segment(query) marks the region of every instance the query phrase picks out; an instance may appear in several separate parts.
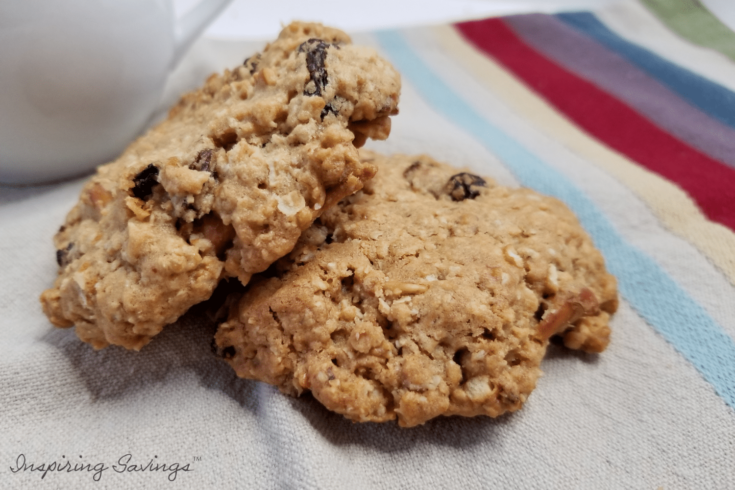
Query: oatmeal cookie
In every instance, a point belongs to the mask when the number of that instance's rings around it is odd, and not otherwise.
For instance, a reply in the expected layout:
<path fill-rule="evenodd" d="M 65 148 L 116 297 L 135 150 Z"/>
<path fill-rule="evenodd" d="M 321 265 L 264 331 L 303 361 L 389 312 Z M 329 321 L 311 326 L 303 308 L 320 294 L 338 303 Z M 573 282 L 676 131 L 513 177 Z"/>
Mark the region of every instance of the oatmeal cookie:
<path fill-rule="evenodd" d="M 79 202 L 71 211 L 55 239 L 60 274 L 53 287 L 40 296 L 46 316 L 58 327 L 76 326 L 78 337 L 99 349 L 111 343 L 137 350 L 194 304 L 208 299 L 221 277 L 237 277 L 244 284 L 292 249 L 302 232 L 329 206 L 360 189 L 375 173 L 374 165 L 359 159 L 357 149 L 367 138 L 384 139 L 390 132 L 390 115 L 396 114 L 400 88 L 399 74 L 372 49 L 352 45 L 344 32 L 316 24 L 295 23 L 284 28 L 277 40 L 233 70 L 210 76 L 203 88 L 183 96 L 166 120 L 133 143 L 116 161 L 101 167 L 83 189 Z"/>
<path fill-rule="evenodd" d="M 364 158 L 378 165 L 378 174 L 364 189 L 323 214 L 304 234 L 294 249 L 249 286 L 215 336 L 214 349 L 243 377 L 269 382 L 291 396 L 310 390 L 322 404 L 354 421 L 385 421 L 397 418 L 400 426 L 415 426 L 440 415 L 494 416 L 519 409 L 534 388 L 550 336 L 560 336 L 569 347 L 597 353 L 606 348 L 609 338 L 608 318 L 617 308 L 616 279 L 605 271 L 604 260 L 571 211 L 562 202 L 527 189 L 512 189 L 496 185 L 492 180 L 458 170 L 427 157 L 397 156 L 386 158 L 364 152 Z"/>

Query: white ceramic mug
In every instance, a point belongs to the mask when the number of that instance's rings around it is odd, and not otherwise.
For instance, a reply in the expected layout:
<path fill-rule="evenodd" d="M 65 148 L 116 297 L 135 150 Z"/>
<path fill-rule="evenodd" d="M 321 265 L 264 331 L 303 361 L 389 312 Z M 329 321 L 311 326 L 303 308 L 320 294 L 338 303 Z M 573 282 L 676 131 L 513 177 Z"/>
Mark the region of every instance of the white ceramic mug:
<path fill-rule="evenodd" d="M 10 0 L 0 2 L 0 182 L 14 184 L 40 183 L 78 175 L 114 158 L 140 133 L 157 107 L 168 75 L 191 43 L 231 0 L 203 0 L 185 15 L 176 20 L 170 0 Z"/>

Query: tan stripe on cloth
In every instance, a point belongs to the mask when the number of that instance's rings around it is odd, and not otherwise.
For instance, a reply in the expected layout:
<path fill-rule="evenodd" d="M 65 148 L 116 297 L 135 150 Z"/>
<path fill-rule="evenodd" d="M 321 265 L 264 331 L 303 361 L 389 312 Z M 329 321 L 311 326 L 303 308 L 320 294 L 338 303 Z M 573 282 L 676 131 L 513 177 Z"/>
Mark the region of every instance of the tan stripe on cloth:
<path fill-rule="evenodd" d="M 667 180 L 644 169 L 625 157 L 605 146 L 582 131 L 494 61 L 475 50 L 450 26 L 439 26 L 432 29 L 444 49 L 480 82 L 484 84 L 501 97 L 527 120 L 580 156 L 611 174 L 638 195 L 652 210 L 657 217 L 668 229 L 690 242 L 698 249 L 726 275 L 731 283 L 735 286 L 735 234 L 723 226 L 708 220 L 685 192 Z"/>

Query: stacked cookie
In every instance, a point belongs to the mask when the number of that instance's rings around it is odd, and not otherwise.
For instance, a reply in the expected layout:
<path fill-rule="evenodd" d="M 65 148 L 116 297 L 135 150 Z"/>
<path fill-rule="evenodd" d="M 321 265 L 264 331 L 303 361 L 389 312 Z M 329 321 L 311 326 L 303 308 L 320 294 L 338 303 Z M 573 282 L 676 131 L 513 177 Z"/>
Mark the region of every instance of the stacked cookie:
<path fill-rule="evenodd" d="M 54 286 L 40 297 L 47 315 L 59 328 L 75 325 L 80 338 L 98 348 L 114 344 L 137 350 L 192 306 L 209 298 L 219 281 L 232 276 L 248 287 L 230 300 L 229 318 L 219 326 L 214 346 L 241 377 L 266 381 L 295 396 L 309 389 L 321 404 L 356 421 L 398 420 L 400 426 L 415 426 L 439 415 L 497 415 L 520 408 L 535 385 L 550 336 L 560 336 L 568 347 L 598 353 L 609 343 L 608 319 L 617 307 L 615 279 L 605 271 L 604 260 L 571 212 L 560 202 L 525 189 L 509 189 L 425 157 L 384 156 L 357 150 L 367 138 L 384 139 L 390 131 L 390 115 L 396 114 L 401 80 L 395 70 L 372 50 L 351 45 L 345 33 L 318 25 L 297 23 L 287 26 L 276 41 L 233 71 L 209 79 L 203 88 L 184 97 L 163 123 L 134 143 L 118 160 L 99 169 L 55 238 L 60 272 Z"/>
<path fill-rule="evenodd" d="M 59 327 L 75 325 L 80 338 L 98 348 L 114 344 L 137 350 L 196 303 L 207 300 L 222 277 L 236 277 L 244 284 L 292 249 L 301 234 L 328 207 L 356 191 L 376 172 L 373 165 L 359 160 L 356 145 L 368 138 L 386 138 L 390 130 L 389 116 L 396 113 L 401 79 L 395 70 L 372 50 L 352 45 L 344 32 L 312 24 L 292 24 L 284 29 L 277 40 L 233 71 L 211 76 L 203 88 L 185 96 L 171 111 L 168 119 L 132 144 L 117 161 L 101 167 L 82 191 L 80 199 L 55 238 L 60 274 L 53 288 L 43 293 L 41 300 L 48 318 Z"/>
<path fill-rule="evenodd" d="M 266 381 L 295 396 L 308 389 L 326 407 L 356 421 L 384 421 L 397 418 L 401 426 L 414 426 L 439 415 L 497 415 L 520 408 L 540 375 L 539 365 L 551 336 L 561 334 L 567 347 L 600 353 L 609 340 L 608 318 L 617 306 L 615 279 L 605 271 L 604 260 L 565 204 L 527 189 L 509 189 L 425 157 L 363 155 L 364 161 L 377 165 L 378 173 L 363 189 L 329 209 L 303 234 L 293 251 L 273 265 L 268 276 L 258 278 L 231 309 L 229 319 L 220 326 L 215 338 L 218 351 L 242 377 Z"/>

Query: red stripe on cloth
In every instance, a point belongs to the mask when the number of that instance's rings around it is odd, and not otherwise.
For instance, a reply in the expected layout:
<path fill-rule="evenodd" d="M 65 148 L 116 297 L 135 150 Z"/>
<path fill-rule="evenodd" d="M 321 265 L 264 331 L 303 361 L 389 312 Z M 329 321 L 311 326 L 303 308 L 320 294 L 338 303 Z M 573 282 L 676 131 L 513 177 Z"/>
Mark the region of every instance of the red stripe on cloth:
<path fill-rule="evenodd" d="M 735 171 L 692 148 L 651 123 L 628 106 L 599 88 L 551 61 L 526 44 L 499 18 L 455 24 L 460 33 L 483 52 L 499 61 L 539 94 L 594 137 L 652 171 L 677 184 L 692 196 L 709 219 L 720 223 L 735 231 Z"/>

